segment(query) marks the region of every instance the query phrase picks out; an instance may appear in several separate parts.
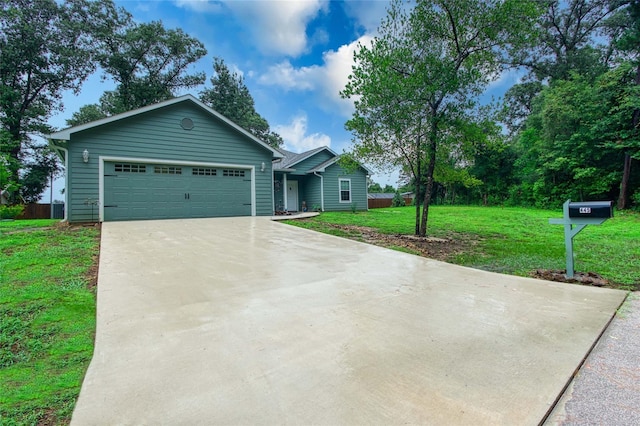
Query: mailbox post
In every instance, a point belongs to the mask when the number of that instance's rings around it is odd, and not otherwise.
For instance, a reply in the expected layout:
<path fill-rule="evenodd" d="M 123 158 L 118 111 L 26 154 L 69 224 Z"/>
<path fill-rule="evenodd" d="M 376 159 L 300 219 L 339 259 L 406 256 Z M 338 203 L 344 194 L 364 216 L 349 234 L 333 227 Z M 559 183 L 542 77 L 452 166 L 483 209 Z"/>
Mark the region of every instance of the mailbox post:
<path fill-rule="evenodd" d="M 573 278 L 574 274 L 573 238 L 588 225 L 600 225 L 613 216 L 613 201 L 581 202 L 572 202 L 568 199 L 563 205 L 563 219 L 549 219 L 549 224 L 559 224 L 564 225 L 564 230 L 566 254 L 566 274 L 567 278 Z"/>

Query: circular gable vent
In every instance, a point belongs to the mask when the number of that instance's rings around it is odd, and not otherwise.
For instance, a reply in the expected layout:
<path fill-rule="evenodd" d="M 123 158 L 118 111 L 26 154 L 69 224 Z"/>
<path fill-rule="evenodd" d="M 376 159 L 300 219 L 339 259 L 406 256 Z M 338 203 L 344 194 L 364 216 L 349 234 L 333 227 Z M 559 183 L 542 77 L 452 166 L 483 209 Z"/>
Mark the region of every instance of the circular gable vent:
<path fill-rule="evenodd" d="M 185 130 L 189 130 L 193 129 L 194 125 L 192 119 L 188 118 L 183 118 L 181 121 L 181 127 Z"/>

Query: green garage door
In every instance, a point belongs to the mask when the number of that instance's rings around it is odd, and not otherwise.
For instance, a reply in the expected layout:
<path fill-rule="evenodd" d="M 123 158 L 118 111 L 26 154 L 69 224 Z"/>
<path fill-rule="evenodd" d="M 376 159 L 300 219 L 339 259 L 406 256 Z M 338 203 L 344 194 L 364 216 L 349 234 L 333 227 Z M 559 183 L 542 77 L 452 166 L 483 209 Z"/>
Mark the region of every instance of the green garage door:
<path fill-rule="evenodd" d="M 104 221 L 180 218 L 216 217 L 223 216 L 251 216 L 251 175 L 249 170 L 217 167 L 197 167 L 177 165 L 109 162 L 105 162 L 104 191 Z"/>

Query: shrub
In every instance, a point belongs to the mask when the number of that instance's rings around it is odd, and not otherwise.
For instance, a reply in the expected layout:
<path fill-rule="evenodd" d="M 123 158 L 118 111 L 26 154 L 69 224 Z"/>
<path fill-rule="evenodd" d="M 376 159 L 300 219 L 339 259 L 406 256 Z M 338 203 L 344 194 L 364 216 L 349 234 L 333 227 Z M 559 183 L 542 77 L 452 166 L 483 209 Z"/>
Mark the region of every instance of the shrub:
<path fill-rule="evenodd" d="M 640 189 L 639 189 L 631 196 L 631 200 L 634 206 L 634 209 L 640 211 Z"/>
<path fill-rule="evenodd" d="M 24 211 L 24 207 L 23 205 L 19 205 L 9 206 L 2 205 L 1 207 L 0 205 L 0 219 L 14 219 L 18 216 Z"/>
<path fill-rule="evenodd" d="M 406 205 L 405 202 L 404 198 L 402 196 L 399 191 L 396 191 L 392 200 L 392 207 L 402 207 Z"/>

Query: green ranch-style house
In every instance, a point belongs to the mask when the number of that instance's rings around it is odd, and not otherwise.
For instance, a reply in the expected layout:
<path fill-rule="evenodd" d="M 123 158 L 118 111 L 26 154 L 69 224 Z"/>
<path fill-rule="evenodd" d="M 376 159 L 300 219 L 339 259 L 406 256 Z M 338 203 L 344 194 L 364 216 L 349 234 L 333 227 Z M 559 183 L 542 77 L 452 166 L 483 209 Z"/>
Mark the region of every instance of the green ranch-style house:
<path fill-rule="evenodd" d="M 66 176 L 65 199 L 65 218 L 70 222 L 80 222 L 237 216 L 270 216 L 276 213 L 310 210 L 335 211 L 367 208 L 367 179 L 370 172 L 363 166 L 347 170 L 337 162 L 340 156 L 325 146 L 299 154 L 273 148 L 190 95 L 187 95 L 53 133 L 46 138 L 64 162 Z"/>

